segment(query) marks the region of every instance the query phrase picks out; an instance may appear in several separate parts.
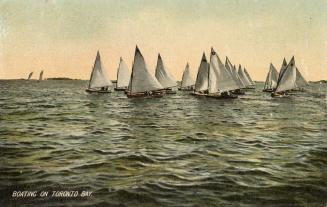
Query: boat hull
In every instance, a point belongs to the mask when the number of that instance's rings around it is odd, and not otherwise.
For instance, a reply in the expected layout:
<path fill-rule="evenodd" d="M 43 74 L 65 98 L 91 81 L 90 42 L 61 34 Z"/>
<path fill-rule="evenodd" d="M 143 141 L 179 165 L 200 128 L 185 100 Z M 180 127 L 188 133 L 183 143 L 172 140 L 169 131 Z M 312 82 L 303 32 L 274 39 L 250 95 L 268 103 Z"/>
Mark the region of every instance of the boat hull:
<path fill-rule="evenodd" d="M 110 93 L 113 91 L 109 90 L 101 90 L 89 89 L 84 90 L 88 93 Z"/>
<path fill-rule="evenodd" d="M 126 88 L 114 88 L 115 91 L 126 91 L 128 89 Z"/>
<path fill-rule="evenodd" d="M 199 97 L 203 97 L 217 99 L 237 99 L 238 97 L 237 95 L 229 94 L 230 95 L 225 94 L 227 95 L 213 94 L 204 94 L 202 93 L 195 92 L 191 93 L 191 95 Z"/>
<path fill-rule="evenodd" d="M 235 95 L 245 95 L 245 92 L 240 90 L 237 90 L 230 92 Z"/>
<path fill-rule="evenodd" d="M 274 91 L 273 89 L 264 89 L 263 92 L 270 92 L 270 93 Z"/>
<path fill-rule="evenodd" d="M 163 92 L 154 92 L 150 94 L 148 93 L 133 93 L 127 92 L 126 94 L 128 98 L 162 98 L 164 94 Z"/>

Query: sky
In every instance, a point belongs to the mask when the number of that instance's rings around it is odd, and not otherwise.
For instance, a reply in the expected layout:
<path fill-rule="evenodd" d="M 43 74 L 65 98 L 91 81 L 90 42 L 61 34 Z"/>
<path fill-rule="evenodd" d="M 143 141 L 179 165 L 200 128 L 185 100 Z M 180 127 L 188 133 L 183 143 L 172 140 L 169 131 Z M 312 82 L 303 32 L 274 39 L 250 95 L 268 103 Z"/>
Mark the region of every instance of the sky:
<path fill-rule="evenodd" d="M 0 79 L 7 79 L 26 78 L 29 72 L 38 73 L 44 69 L 44 77 L 66 77 L 84 79 L 88 79 L 98 50 L 100 51 L 102 61 L 105 70 L 111 79 L 115 79 L 120 56 L 124 59 L 131 70 L 136 45 L 138 45 L 146 61 L 150 71 L 154 73 L 158 54 L 160 53 L 165 64 L 177 80 L 181 79 L 185 64 L 189 61 L 191 73 L 195 78 L 204 51 L 208 58 L 212 46 L 224 62 L 227 55 L 234 65 L 240 64 L 246 68 L 254 80 L 264 81 L 271 62 L 279 71 L 284 56 L 288 62 L 294 54 L 296 65 L 306 79 L 314 81 L 323 79 L 327 80 L 327 0 L 174 0 L 91 0 L 0 0 Z"/>

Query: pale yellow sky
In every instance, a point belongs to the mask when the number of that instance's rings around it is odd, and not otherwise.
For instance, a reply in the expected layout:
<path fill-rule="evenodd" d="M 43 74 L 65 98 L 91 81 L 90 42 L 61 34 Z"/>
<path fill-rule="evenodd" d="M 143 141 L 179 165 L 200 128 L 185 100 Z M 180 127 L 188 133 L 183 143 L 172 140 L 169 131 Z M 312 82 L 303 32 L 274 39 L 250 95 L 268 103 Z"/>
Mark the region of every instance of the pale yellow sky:
<path fill-rule="evenodd" d="M 208 55 L 212 45 L 224 62 L 226 54 L 234 64 L 241 64 L 246 67 L 255 80 L 264 80 L 271 61 L 279 71 L 284 56 L 288 61 L 295 54 L 296 65 L 307 80 L 327 79 L 327 0 L 268 0 L 264 1 L 254 0 L 169 0 L 165 1 L 149 0 L 127 0 L 122 2 L 111 0 L 98 0 L 94 1 L 80 0 L 61 1 L 51 0 L 29 0 L 25 1 L 0 1 L 0 79 L 26 78 L 29 72 L 33 71 L 37 73 L 44 69 L 44 77 L 66 77 L 88 79 L 93 65 L 97 50 L 99 49 L 105 69 L 111 79 L 115 79 L 120 55 L 131 69 L 135 47 L 137 43 L 144 56 L 151 71 L 154 71 L 158 52 L 160 52 L 165 63 L 177 80 L 181 79 L 186 62 L 190 62 L 191 72 L 195 78 L 203 50 Z"/>

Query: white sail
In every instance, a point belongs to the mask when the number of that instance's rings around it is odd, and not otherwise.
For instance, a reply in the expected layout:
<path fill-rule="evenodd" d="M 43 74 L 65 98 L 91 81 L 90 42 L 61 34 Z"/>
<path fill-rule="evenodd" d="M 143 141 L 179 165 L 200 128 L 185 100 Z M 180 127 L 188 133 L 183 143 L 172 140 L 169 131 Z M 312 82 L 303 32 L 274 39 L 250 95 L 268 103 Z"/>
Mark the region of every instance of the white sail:
<path fill-rule="evenodd" d="M 27 80 L 30 80 L 33 74 L 33 72 L 31 72 L 28 77 Z"/>
<path fill-rule="evenodd" d="M 244 69 L 244 73 L 251 84 L 251 85 L 255 85 L 255 84 L 251 77 L 245 67 Z"/>
<path fill-rule="evenodd" d="M 232 77 L 238 86 L 240 88 L 244 87 L 244 86 L 237 73 L 236 70 L 234 70 L 233 66 L 230 61 L 228 57 L 226 55 L 225 66 L 226 68 L 230 73 Z"/>
<path fill-rule="evenodd" d="M 241 65 L 239 65 L 238 74 L 245 86 L 250 86 L 251 84 L 251 82 L 249 81 L 242 68 Z"/>
<path fill-rule="evenodd" d="M 39 81 L 41 81 L 43 78 L 43 69 L 40 73 L 39 77 Z"/>
<path fill-rule="evenodd" d="M 235 75 L 235 77 L 236 75 L 241 85 L 241 89 L 242 88 L 246 87 L 246 85 L 242 80 L 238 73 L 238 71 L 235 65 L 233 67 L 233 72 Z"/>
<path fill-rule="evenodd" d="M 128 89 L 129 87 L 130 92 L 135 93 L 149 91 L 158 90 L 163 89 L 163 88 L 156 78 L 152 76 L 148 70 L 147 66 L 143 57 L 138 47 L 136 45 L 134 60 L 132 70 L 130 83 Z"/>
<path fill-rule="evenodd" d="M 210 71 L 212 70 L 215 74 L 214 80 L 209 79 L 209 93 L 229 91 L 234 90 L 239 88 L 238 86 L 224 65 L 221 61 L 217 54 L 214 50 L 215 49 L 211 48 L 210 65 Z M 211 71 L 210 73 L 209 76 L 211 75 Z"/>
<path fill-rule="evenodd" d="M 99 88 L 103 87 L 112 86 L 112 82 L 108 79 L 106 74 L 103 70 L 99 51 L 98 51 L 92 71 L 90 79 L 88 88 Z"/>
<path fill-rule="evenodd" d="M 298 88 L 303 87 L 308 85 L 308 82 L 307 82 L 299 71 L 297 67 L 296 68 L 296 85 Z"/>
<path fill-rule="evenodd" d="M 157 66 L 156 67 L 155 76 L 159 82 L 164 88 L 168 88 L 172 87 L 177 86 L 177 82 L 175 79 L 169 72 L 165 66 L 162 59 L 160 54 L 158 54 Z"/>
<path fill-rule="evenodd" d="M 287 62 L 285 58 L 284 57 L 283 61 L 279 74 L 277 84 L 280 82 L 281 78 L 283 75 L 287 66 Z"/>
<path fill-rule="evenodd" d="M 275 89 L 277 86 L 278 76 L 278 72 L 275 67 L 274 67 L 272 63 L 270 65 L 269 73 L 268 71 L 267 77 L 265 83 L 264 89 Z"/>
<path fill-rule="evenodd" d="M 192 78 L 190 72 L 189 64 L 187 62 L 187 64 L 183 73 L 181 84 L 181 86 L 182 88 L 192 86 L 196 83 L 195 82 Z"/>
<path fill-rule="evenodd" d="M 206 58 L 205 53 L 203 53 L 203 54 L 200 65 L 198 71 L 196 80 L 195 85 L 195 91 L 203 91 L 208 89 L 208 79 L 209 73 L 208 75 L 209 69 L 209 65 Z"/>
<path fill-rule="evenodd" d="M 280 80 L 280 81 L 277 86 L 276 91 L 276 92 L 280 92 L 289 90 L 293 89 L 297 87 L 296 84 L 296 69 L 294 57 L 293 57 L 287 66 Z"/>
<path fill-rule="evenodd" d="M 121 56 L 120 58 L 120 62 L 117 71 L 117 83 L 116 87 L 119 88 L 121 88 L 128 87 L 130 80 L 130 76 L 131 78 L 130 72 L 126 64 L 122 58 Z"/>

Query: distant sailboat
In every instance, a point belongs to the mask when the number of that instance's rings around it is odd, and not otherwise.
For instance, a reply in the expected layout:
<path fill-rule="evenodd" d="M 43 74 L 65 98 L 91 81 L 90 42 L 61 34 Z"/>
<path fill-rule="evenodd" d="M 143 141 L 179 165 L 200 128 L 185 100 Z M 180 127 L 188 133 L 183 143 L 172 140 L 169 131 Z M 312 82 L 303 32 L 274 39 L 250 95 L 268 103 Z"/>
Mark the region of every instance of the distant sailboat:
<path fill-rule="evenodd" d="M 102 64 L 99 51 L 98 50 L 97 54 L 93 68 L 91 74 L 87 89 L 86 88 L 86 92 L 92 93 L 90 92 L 105 93 L 110 93 L 111 91 L 110 87 L 112 87 L 112 82 L 108 79 L 106 74 L 104 70 L 103 72 Z"/>
<path fill-rule="evenodd" d="M 143 57 L 138 47 L 136 46 L 134 59 L 131 76 L 128 88 L 127 95 L 128 98 L 150 98 L 154 97 L 158 98 L 162 97 L 164 93 L 162 90 L 163 88 L 156 78 L 152 76 L 148 70 L 147 66 Z"/>
<path fill-rule="evenodd" d="M 211 49 L 210 64 L 208 64 L 205 55 L 203 54 L 198 74 L 198 78 L 201 71 L 200 77 L 204 78 L 201 82 L 208 82 L 206 86 L 202 84 L 200 90 L 197 89 L 197 83 L 195 91 L 193 95 L 203 96 L 212 98 L 221 99 L 226 99 L 237 98 L 237 96 L 230 93 L 230 91 L 234 90 L 238 87 L 221 61 L 216 53 L 212 47 Z M 207 78 L 204 79 L 205 75 L 207 75 Z M 207 74 L 203 73 L 207 71 Z M 203 80 L 208 80 L 204 81 Z"/>
<path fill-rule="evenodd" d="M 43 72 L 45 71 L 42 70 L 39 75 L 39 81 L 43 80 Z"/>
<path fill-rule="evenodd" d="M 277 86 L 278 78 L 278 72 L 275 67 L 274 67 L 272 63 L 271 62 L 270 67 L 269 72 L 268 72 L 265 83 L 263 91 L 266 92 L 271 92 L 275 90 Z"/>
<path fill-rule="evenodd" d="M 284 71 L 279 82 L 278 82 L 276 90 L 272 94 L 273 97 L 280 97 L 287 96 L 290 91 L 301 90 L 301 88 L 309 84 L 307 82 L 304 78 L 300 72 L 297 68 L 295 64 L 295 62 L 294 55 L 292 58 L 284 70 Z"/>
<path fill-rule="evenodd" d="M 168 93 L 177 93 L 171 89 L 177 86 L 177 82 L 167 69 L 164 64 L 160 54 L 158 54 L 157 66 L 156 67 L 155 76 L 159 82 L 166 91 Z"/>
<path fill-rule="evenodd" d="M 127 66 L 121 56 L 120 61 L 117 71 L 117 81 L 116 85 L 115 90 L 119 91 L 123 91 L 127 90 L 130 80 L 131 74 L 130 76 L 130 71 L 129 71 Z"/>
<path fill-rule="evenodd" d="M 181 88 L 180 86 L 179 90 L 189 91 L 193 90 L 193 86 L 195 85 L 195 81 L 192 78 L 190 72 L 190 68 L 188 62 L 183 73 L 181 84 Z"/>
<path fill-rule="evenodd" d="M 29 73 L 27 80 L 30 80 L 33 74 L 33 72 Z"/>

